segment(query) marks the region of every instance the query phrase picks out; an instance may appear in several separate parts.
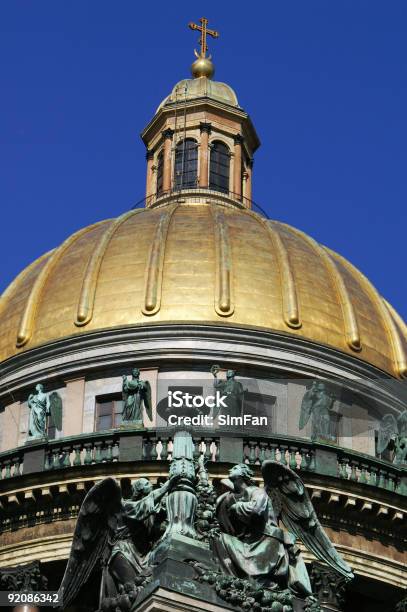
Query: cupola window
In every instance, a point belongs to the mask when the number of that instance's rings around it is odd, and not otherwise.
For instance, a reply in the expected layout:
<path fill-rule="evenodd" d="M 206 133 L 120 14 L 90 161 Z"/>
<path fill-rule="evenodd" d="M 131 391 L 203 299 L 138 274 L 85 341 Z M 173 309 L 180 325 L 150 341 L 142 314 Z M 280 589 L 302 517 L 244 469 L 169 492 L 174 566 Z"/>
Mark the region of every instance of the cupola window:
<path fill-rule="evenodd" d="M 176 190 L 192 188 L 196 188 L 197 184 L 198 152 L 197 143 L 195 140 L 188 138 L 178 143 L 176 147 L 174 173 L 174 184 Z"/>
<path fill-rule="evenodd" d="M 210 170 L 209 185 L 210 189 L 227 193 L 229 192 L 230 155 L 229 149 L 223 142 L 216 141 L 211 144 L 210 165 Z"/>

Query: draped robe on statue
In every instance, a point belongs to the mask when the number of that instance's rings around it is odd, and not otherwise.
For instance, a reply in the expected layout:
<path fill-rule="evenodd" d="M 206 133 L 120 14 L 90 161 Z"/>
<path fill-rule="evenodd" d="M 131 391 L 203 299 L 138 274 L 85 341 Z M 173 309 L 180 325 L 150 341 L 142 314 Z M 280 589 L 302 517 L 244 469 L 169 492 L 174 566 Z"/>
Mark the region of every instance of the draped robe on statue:
<path fill-rule="evenodd" d="M 46 432 L 46 418 L 49 411 L 49 402 L 48 395 L 42 392 L 30 394 L 28 401 L 28 406 L 30 411 L 29 416 L 28 434 L 30 438 L 39 438 L 45 436 Z"/>
<path fill-rule="evenodd" d="M 223 494 L 217 501 L 217 517 L 222 531 L 220 539 L 215 539 L 213 543 L 215 552 L 225 572 L 240 578 L 251 578 L 264 587 L 272 588 L 290 588 L 293 593 L 302 597 L 310 595 L 312 591 L 306 567 L 295 544 L 294 536 L 278 527 L 271 500 L 266 491 L 255 486 L 248 486 L 241 495 L 231 492 Z"/>
<path fill-rule="evenodd" d="M 108 562 L 104 571 L 102 592 L 107 596 L 114 596 L 117 592 L 117 586 L 110 570 L 113 561 L 117 555 L 121 554 L 127 561 L 138 575 L 148 573 L 148 557 L 153 541 L 159 537 L 157 530 L 157 514 L 162 511 L 161 503 L 155 503 L 153 491 L 143 498 L 135 501 L 131 500 L 123 501 L 122 510 L 119 520 L 119 526 L 110 542 L 112 546 Z"/>

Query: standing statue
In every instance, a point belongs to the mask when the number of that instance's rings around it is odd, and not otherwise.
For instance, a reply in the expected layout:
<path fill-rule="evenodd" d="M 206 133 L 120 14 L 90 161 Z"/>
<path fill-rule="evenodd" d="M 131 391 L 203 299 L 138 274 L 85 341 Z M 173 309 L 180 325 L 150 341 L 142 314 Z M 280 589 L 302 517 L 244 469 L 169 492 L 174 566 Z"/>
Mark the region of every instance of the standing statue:
<path fill-rule="evenodd" d="M 348 579 L 353 577 L 351 569 L 334 548 L 319 522 L 303 482 L 295 472 L 278 462 L 268 460 L 263 462 L 262 471 L 265 487 L 259 488 L 252 479 L 253 473 L 247 464 L 236 465 L 229 471 L 229 479 L 222 482 L 230 489 L 217 499 L 217 516 L 221 532 L 220 538 L 213 538 L 213 548 L 224 573 L 238 577 L 254 580 L 256 584 L 272 591 L 288 589 L 295 595 L 303 599 L 312 594 L 309 576 L 306 567 L 299 550 L 295 543 L 296 537 L 302 540 L 308 550 Z M 283 524 L 287 530 L 279 528 L 279 519 Z"/>
<path fill-rule="evenodd" d="M 301 409 L 299 423 L 299 429 L 303 430 L 312 415 L 311 426 L 311 439 L 314 440 L 321 438 L 325 440 L 332 440 L 332 434 L 330 430 L 330 423 L 331 421 L 330 414 L 332 410 L 335 398 L 331 393 L 327 391 L 326 383 L 318 381 L 313 381 L 311 388 L 305 392 L 301 405 Z"/>
<path fill-rule="evenodd" d="M 28 432 L 27 441 L 45 438 L 47 434 L 47 417 L 51 416 L 53 422 L 58 431 L 62 431 L 62 400 L 59 394 L 55 392 L 48 394 L 44 392 L 44 385 L 40 383 L 35 386 L 35 391 L 29 395 L 28 402 L 29 413 Z"/>
<path fill-rule="evenodd" d="M 389 445 L 392 440 L 394 441 L 394 451 L 393 464 L 398 465 L 407 464 L 407 410 L 404 410 L 397 418 L 392 414 L 388 414 L 383 417 L 380 424 L 377 448 L 378 453 L 382 453 Z"/>
<path fill-rule="evenodd" d="M 141 478 L 132 483 L 133 499 L 123 500 L 118 482 L 112 478 L 107 478 L 93 486 L 83 501 L 78 517 L 72 543 L 71 552 L 59 592 L 59 599 L 64 609 L 76 599 L 80 590 L 86 583 L 92 571 L 98 564 L 102 564 L 102 576 L 100 592 L 100 608 L 109 609 L 110 602 L 125 592 L 134 600 L 140 587 L 150 580 L 149 552 L 162 535 L 160 528 L 166 516 L 165 507 L 162 503 L 164 496 L 172 490 L 180 478 L 176 476 L 169 479 L 161 488 L 153 490 L 152 486 L 146 478 Z"/>
<path fill-rule="evenodd" d="M 145 409 L 150 420 L 152 420 L 152 411 L 151 388 L 149 381 L 140 380 L 140 371 L 137 367 L 132 370 L 132 378 L 129 380 L 126 375 L 123 375 L 122 396 L 123 401 L 122 424 L 127 425 L 143 426 L 143 414 L 142 410 L 144 405 Z"/>
<path fill-rule="evenodd" d="M 226 380 L 218 380 L 217 375 L 220 370 L 219 365 L 213 365 L 210 370 L 214 377 L 214 388 L 222 395 L 226 395 L 226 400 L 227 408 L 215 408 L 213 416 L 215 419 L 220 413 L 232 417 L 240 417 L 243 413 L 243 405 L 244 389 L 242 384 L 235 380 L 236 371 L 231 369 L 227 370 L 226 375 Z"/>

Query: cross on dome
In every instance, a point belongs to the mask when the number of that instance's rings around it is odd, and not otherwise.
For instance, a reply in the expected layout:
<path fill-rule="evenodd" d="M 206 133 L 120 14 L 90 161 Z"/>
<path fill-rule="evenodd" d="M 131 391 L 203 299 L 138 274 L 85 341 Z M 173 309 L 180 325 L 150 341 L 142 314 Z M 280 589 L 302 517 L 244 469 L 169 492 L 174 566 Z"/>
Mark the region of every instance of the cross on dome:
<path fill-rule="evenodd" d="M 188 24 L 190 29 L 197 30 L 201 32 L 201 36 L 199 41 L 201 49 L 199 54 L 195 49 L 194 51 L 197 58 L 206 58 L 207 48 L 207 36 L 210 36 L 214 38 L 219 38 L 219 32 L 215 30 L 207 29 L 208 21 L 204 16 L 198 20 L 201 22 L 201 26 L 198 25 L 192 22 Z"/>

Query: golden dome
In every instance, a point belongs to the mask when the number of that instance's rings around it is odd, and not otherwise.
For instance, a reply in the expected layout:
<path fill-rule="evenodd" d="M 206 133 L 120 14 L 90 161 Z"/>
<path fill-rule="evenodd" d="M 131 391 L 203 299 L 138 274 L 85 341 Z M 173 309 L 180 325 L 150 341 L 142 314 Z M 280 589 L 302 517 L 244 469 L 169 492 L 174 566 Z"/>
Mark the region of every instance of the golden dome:
<path fill-rule="evenodd" d="M 253 212 L 230 204 L 190 202 L 186 201 L 131 211 L 115 219 L 102 221 L 78 231 L 57 248 L 38 259 L 23 271 L 6 290 L 0 301 L 0 361 L 36 346 L 70 336 L 122 326 L 156 323 L 220 323 L 237 327 L 254 327 L 271 331 L 283 332 L 329 346 L 359 358 L 394 376 L 406 375 L 406 327 L 395 311 L 384 301 L 366 278 L 347 261 L 300 231 L 282 223 L 268 220 Z"/>
<path fill-rule="evenodd" d="M 200 76 L 199 78 L 187 79 L 182 80 L 175 85 L 170 95 L 165 98 L 158 107 L 157 111 L 167 104 L 178 102 L 189 101 L 193 99 L 202 98 L 206 97 L 225 104 L 239 108 L 238 100 L 235 92 L 230 86 L 224 83 L 211 80 L 205 76 Z M 201 60 L 208 61 L 206 57 Z M 198 60 L 193 65 L 197 64 Z"/>

